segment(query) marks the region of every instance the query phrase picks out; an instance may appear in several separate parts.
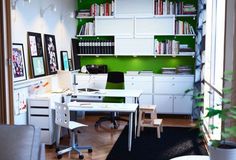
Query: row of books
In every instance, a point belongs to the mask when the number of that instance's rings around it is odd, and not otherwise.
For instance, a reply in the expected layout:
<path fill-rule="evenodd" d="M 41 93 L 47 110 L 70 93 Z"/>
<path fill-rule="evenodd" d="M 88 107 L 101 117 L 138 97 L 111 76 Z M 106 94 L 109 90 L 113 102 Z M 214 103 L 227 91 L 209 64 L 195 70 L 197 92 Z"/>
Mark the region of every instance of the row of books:
<path fill-rule="evenodd" d="M 78 48 L 79 54 L 114 54 L 114 41 L 112 40 L 79 40 L 78 43 Z"/>
<path fill-rule="evenodd" d="M 191 4 L 184 4 L 184 2 L 174 2 L 167 0 L 155 0 L 154 3 L 154 14 L 157 15 L 174 15 L 191 14 L 196 14 L 196 8 Z"/>
<path fill-rule="evenodd" d="M 193 28 L 188 22 L 179 20 L 177 22 L 176 20 L 175 27 L 175 33 L 178 34 L 195 34 L 195 32 Z"/>
<path fill-rule="evenodd" d="M 155 40 L 155 54 L 178 54 L 179 52 L 179 41 L 173 40 L 167 40 L 163 42 L 161 42 L 156 39 Z"/>
<path fill-rule="evenodd" d="M 92 16 L 110 16 L 114 15 L 114 11 L 115 5 L 113 0 L 111 3 L 109 3 L 107 2 L 99 5 L 95 3 L 91 5 L 90 10 L 91 17 Z"/>
<path fill-rule="evenodd" d="M 95 27 L 94 22 L 88 22 L 82 25 L 78 34 L 81 35 L 94 35 L 95 33 Z"/>
<path fill-rule="evenodd" d="M 179 41 L 173 40 L 167 40 L 162 42 L 157 40 L 156 38 L 155 41 L 155 54 L 168 54 L 172 55 L 179 54 L 184 55 L 184 54 L 186 55 L 191 53 L 192 54 L 194 52 L 192 48 L 189 47 L 188 44 L 180 44 Z"/>

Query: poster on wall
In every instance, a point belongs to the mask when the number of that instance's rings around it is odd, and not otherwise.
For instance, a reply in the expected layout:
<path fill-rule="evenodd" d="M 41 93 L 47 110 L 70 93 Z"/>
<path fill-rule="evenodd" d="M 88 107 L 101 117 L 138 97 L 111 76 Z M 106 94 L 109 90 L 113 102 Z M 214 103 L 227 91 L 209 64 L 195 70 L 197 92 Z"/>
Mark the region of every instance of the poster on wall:
<path fill-rule="evenodd" d="M 49 74 L 56 74 L 58 69 L 57 55 L 56 46 L 55 36 L 54 35 L 44 34 L 44 38 L 46 54 L 47 68 Z"/>
<path fill-rule="evenodd" d="M 46 75 L 44 61 L 43 51 L 41 35 L 40 33 L 29 32 L 27 33 L 28 37 L 28 49 L 30 58 L 31 68 L 32 77 L 37 77 L 44 76 Z"/>
<path fill-rule="evenodd" d="M 24 44 L 18 43 L 13 43 L 12 46 L 12 59 L 13 75 L 13 80 L 14 82 L 24 80 L 28 79 L 27 78 L 26 74 L 25 59 L 23 45 Z"/>

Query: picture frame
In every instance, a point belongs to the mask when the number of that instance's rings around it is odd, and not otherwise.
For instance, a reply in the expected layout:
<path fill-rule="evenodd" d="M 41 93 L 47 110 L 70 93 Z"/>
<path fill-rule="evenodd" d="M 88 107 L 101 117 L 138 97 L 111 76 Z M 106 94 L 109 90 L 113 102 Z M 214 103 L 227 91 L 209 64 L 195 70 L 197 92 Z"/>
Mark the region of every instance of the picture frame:
<path fill-rule="evenodd" d="M 63 51 L 59 52 L 61 53 L 61 60 L 62 70 L 69 71 L 70 70 L 69 66 L 69 62 L 68 53 L 67 51 Z"/>
<path fill-rule="evenodd" d="M 56 46 L 55 36 L 53 35 L 48 34 L 44 34 L 44 39 L 46 55 L 46 62 L 48 63 L 46 63 L 48 74 L 56 74 L 58 69 L 57 53 Z"/>
<path fill-rule="evenodd" d="M 39 33 L 31 32 L 27 32 L 28 38 L 28 47 L 30 56 L 43 56 L 43 52 L 42 41 L 41 34 Z"/>
<path fill-rule="evenodd" d="M 25 80 L 27 79 L 26 68 L 25 63 L 24 48 L 22 43 L 13 43 L 12 46 L 12 59 L 13 75 L 13 81 L 15 82 Z"/>
<path fill-rule="evenodd" d="M 69 65 L 69 71 L 72 71 L 73 70 L 72 59 L 68 59 Z"/>
<path fill-rule="evenodd" d="M 32 77 L 34 78 L 36 77 L 45 76 L 46 74 L 45 70 L 44 57 L 42 42 L 42 38 L 40 33 L 31 32 L 27 32 L 28 48 L 29 57 L 31 65 L 31 72 L 30 72 Z"/>
<path fill-rule="evenodd" d="M 32 66 L 33 76 L 36 77 L 44 76 L 46 75 L 45 70 L 44 64 L 44 60 L 42 56 L 35 56 L 33 57 L 32 58 Z"/>

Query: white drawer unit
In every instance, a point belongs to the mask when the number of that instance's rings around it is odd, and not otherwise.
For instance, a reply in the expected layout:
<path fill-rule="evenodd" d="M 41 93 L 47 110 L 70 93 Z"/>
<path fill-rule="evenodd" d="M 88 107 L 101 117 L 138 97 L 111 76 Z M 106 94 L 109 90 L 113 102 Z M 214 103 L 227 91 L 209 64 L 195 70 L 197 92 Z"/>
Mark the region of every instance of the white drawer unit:
<path fill-rule="evenodd" d="M 194 75 L 158 75 L 154 77 L 154 104 L 156 104 L 157 108 L 157 113 L 164 114 L 184 114 L 191 115 L 192 113 L 192 92 L 190 92 L 186 94 L 185 91 L 193 88 L 194 79 Z"/>
<path fill-rule="evenodd" d="M 139 99 L 139 103 L 142 105 L 148 104 L 152 104 L 153 102 L 152 98 L 153 96 L 153 76 L 143 76 L 139 75 L 135 76 L 126 75 L 125 78 L 125 89 L 135 89 L 142 90 L 143 93 L 142 94 Z M 131 98 L 126 98 L 126 102 L 128 103 L 132 103 L 133 101 L 133 99 Z"/>
<path fill-rule="evenodd" d="M 55 130 L 55 122 L 54 124 L 55 115 L 50 108 L 50 105 L 54 104 L 51 101 L 50 95 L 49 97 L 32 97 L 27 99 L 28 115 L 28 124 L 30 124 L 41 129 L 41 142 L 47 144 L 47 145 L 51 145 L 55 142 L 55 138 L 54 134 Z"/>

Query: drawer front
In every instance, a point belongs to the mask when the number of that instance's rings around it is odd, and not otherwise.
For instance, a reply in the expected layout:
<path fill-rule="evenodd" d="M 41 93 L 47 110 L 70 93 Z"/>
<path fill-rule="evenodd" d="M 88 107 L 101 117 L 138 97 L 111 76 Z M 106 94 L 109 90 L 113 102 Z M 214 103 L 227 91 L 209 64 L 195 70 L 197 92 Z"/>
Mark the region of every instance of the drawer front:
<path fill-rule="evenodd" d="M 125 82 L 128 81 L 133 81 L 138 82 L 136 81 L 142 82 L 147 81 L 151 83 L 152 83 L 152 76 L 125 76 Z"/>
<path fill-rule="evenodd" d="M 155 75 L 154 80 L 155 83 L 160 81 L 163 82 L 168 82 L 166 81 L 174 82 L 172 81 L 179 82 L 192 82 L 194 81 L 194 77 L 192 76 L 156 76 Z"/>
<path fill-rule="evenodd" d="M 49 115 L 49 109 L 45 108 L 30 108 L 30 114 L 36 114 L 45 115 Z"/>
<path fill-rule="evenodd" d="M 29 104 L 30 108 L 32 106 L 44 107 L 48 107 L 49 105 L 49 100 L 38 100 L 40 99 L 36 100 L 31 100 L 33 99 L 29 100 Z"/>
<path fill-rule="evenodd" d="M 169 82 L 158 82 L 156 83 L 155 84 L 154 93 L 161 94 L 185 94 L 185 91 L 192 88 L 193 87 L 193 83 L 191 82 L 171 82 L 173 83 Z M 191 95 L 192 93 L 193 92 L 189 92 L 188 95 Z"/>
<path fill-rule="evenodd" d="M 50 135 L 50 131 L 48 130 L 41 130 L 41 143 L 49 144 L 53 143 L 49 140 L 51 139 Z"/>
<path fill-rule="evenodd" d="M 49 128 L 49 118 L 47 115 L 46 117 L 40 116 L 30 116 L 30 122 L 29 123 L 37 127 L 47 129 Z"/>
<path fill-rule="evenodd" d="M 153 87 L 152 82 L 125 82 L 125 89 L 135 89 L 142 90 L 143 93 L 152 93 L 152 89 Z"/>

